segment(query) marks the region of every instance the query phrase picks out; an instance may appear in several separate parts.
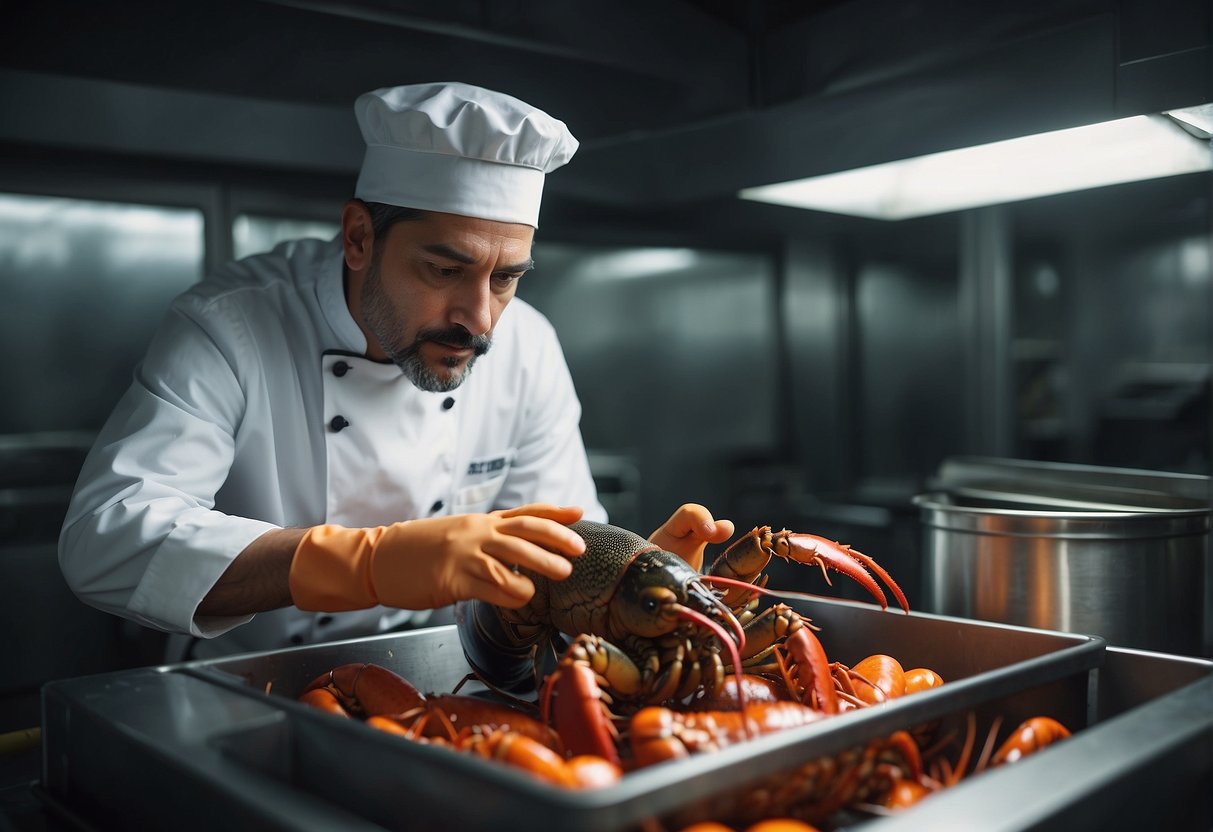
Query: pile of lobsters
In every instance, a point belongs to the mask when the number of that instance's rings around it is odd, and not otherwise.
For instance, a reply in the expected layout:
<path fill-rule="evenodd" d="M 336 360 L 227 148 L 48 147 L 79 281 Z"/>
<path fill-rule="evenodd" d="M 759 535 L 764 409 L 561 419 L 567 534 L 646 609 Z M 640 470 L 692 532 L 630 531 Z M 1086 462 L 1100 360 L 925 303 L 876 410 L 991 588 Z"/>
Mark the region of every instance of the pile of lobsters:
<path fill-rule="evenodd" d="M 571 526 L 588 544 L 569 578 L 555 582 L 528 571 L 537 588 L 530 604 L 515 610 L 469 601 L 459 609 L 459 636 L 474 677 L 500 696 L 426 694 L 388 668 L 373 664 L 346 664 L 320 675 L 298 695 L 301 701 L 417 742 L 441 745 L 511 765 L 558 787 L 591 788 L 611 785 L 628 771 L 721 748 L 940 686 L 945 681 L 930 668 L 905 668 L 891 655 L 872 655 L 849 667 L 827 657 L 810 621 L 785 604 L 761 605 L 763 595 L 797 595 L 768 591 L 765 571 L 772 557 L 843 574 L 861 584 L 883 608 L 888 604 L 881 582 L 908 613 L 908 602 L 892 577 L 873 559 L 845 545 L 814 535 L 757 527 L 726 548 L 707 571 L 625 529 L 584 521 Z M 1067 728 L 1045 716 L 1021 724 L 995 749 L 999 727 L 992 725 L 981 753 L 975 754 L 976 727 L 972 716 L 965 738 L 938 737 L 939 723 L 917 726 L 828 758 L 809 761 L 746 790 L 744 799 L 726 795 L 673 821 L 675 828 L 709 817 L 723 819 L 734 827 L 697 825 L 697 832 L 742 827 L 780 816 L 808 830 L 846 808 L 886 812 L 907 807 L 973 771 L 1003 765 L 1069 735 Z M 535 702 L 525 702 L 508 691 L 537 690 Z"/>

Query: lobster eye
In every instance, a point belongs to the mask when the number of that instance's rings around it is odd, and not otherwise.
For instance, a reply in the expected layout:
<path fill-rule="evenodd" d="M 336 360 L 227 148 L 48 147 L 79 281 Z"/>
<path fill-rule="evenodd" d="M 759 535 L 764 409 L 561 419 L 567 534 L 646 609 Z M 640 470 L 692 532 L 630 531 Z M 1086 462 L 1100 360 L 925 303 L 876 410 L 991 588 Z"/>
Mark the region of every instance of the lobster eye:
<path fill-rule="evenodd" d="M 664 606 L 676 600 L 676 596 L 670 591 L 663 587 L 648 587 L 640 594 L 639 603 L 641 611 L 648 615 L 655 615 L 661 612 Z"/>
<path fill-rule="evenodd" d="M 654 638 L 667 634 L 677 627 L 679 619 L 678 612 L 680 608 L 677 595 L 667 588 L 648 586 L 633 592 L 625 593 L 621 598 L 621 603 L 614 607 L 614 613 L 626 620 L 627 631 L 645 638 Z"/>

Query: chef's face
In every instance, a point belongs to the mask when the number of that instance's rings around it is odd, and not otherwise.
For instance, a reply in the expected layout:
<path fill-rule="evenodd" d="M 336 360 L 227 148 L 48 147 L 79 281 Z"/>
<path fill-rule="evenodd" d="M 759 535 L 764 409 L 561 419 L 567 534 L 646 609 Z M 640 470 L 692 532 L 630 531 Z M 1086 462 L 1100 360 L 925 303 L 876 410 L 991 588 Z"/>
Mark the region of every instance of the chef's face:
<path fill-rule="evenodd" d="M 418 388 L 433 392 L 445 392 L 460 386 L 477 357 L 489 350 L 492 332 L 502 311 L 515 294 L 518 279 L 530 268 L 533 227 L 427 211 L 419 218 L 393 223 L 382 239 L 375 240 L 362 270 L 351 265 L 348 232 L 346 238 L 350 283 L 348 300 L 368 339 L 370 357 L 391 359 Z"/>

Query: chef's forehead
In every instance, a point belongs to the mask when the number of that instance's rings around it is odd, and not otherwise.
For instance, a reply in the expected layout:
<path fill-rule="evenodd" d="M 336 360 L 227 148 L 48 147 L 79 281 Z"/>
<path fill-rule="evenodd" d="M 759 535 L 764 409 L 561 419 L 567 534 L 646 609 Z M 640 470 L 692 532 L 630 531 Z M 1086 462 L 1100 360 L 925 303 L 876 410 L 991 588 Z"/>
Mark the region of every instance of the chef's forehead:
<path fill-rule="evenodd" d="M 380 227 L 376 224 L 377 246 L 387 244 L 391 241 L 455 261 L 475 264 L 495 255 L 500 259 L 517 261 L 512 264 L 527 268 L 532 267 L 531 256 L 535 230 L 531 226 L 520 223 L 509 223 L 431 211 L 409 211 L 402 217 Z M 384 212 L 383 216 L 391 218 L 391 212 Z"/>

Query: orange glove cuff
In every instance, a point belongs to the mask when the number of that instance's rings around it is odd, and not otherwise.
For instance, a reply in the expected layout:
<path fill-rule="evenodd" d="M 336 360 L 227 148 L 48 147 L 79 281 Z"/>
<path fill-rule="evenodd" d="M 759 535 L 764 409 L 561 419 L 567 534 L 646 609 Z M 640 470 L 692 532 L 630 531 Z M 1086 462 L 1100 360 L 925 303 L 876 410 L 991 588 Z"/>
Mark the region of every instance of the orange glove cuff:
<path fill-rule="evenodd" d="M 372 567 L 374 548 L 386 528 L 350 528 L 329 524 L 312 527 L 303 537 L 296 549 L 289 572 L 289 590 L 296 608 L 307 611 L 339 612 L 369 608 L 379 603 L 372 581 Z"/>

